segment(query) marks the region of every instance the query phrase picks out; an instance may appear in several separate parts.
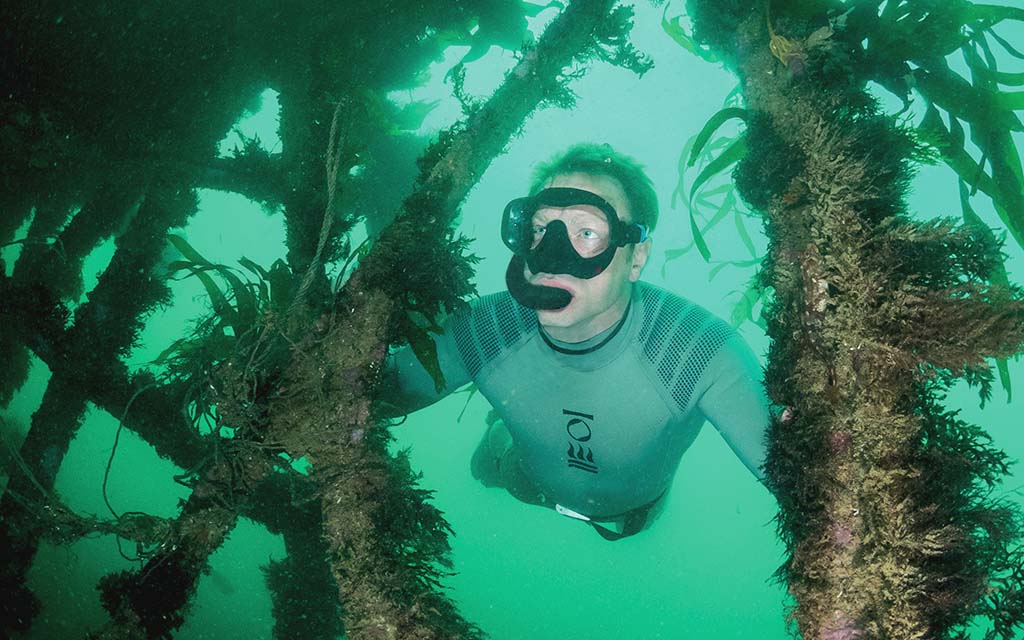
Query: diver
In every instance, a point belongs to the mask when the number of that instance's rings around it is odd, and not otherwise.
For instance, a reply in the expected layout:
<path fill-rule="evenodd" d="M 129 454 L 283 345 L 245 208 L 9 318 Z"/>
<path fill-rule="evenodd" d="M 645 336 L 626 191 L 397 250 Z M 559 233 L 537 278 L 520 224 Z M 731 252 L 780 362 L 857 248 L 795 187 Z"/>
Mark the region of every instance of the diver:
<path fill-rule="evenodd" d="M 382 399 L 402 412 L 416 411 L 472 381 L 493 407 L 487 429 L 471 460 L 472 475 L 486 486 L 503 488 L 523 502 L 552 508 L 564 515 L 587 523 L 607 540 L 617 540 L 648 528 L 664 505 L 666 494 L 684 452 L 693 443 L 705 421 L 711 422 L 745 466 L 761 481 L 765 450 L 764 435 L 771 418 L 757 357 L 733 328 L 694 302 L 638 280 L 649 255 L 659 207 L 652 183 L 636 160 L 615 151 L 608 145 L 578 144 L 537 168 L 528 197 L 514 199 L 504 210 L 501 227 L 503 241 L 513 254 L 506 273 L 507 291 L 476 298 L 467 311 L 448 318 L 435 342 L 445 388 L 437 391 L 434 380 L 407 346 L 389 356 Z"/>

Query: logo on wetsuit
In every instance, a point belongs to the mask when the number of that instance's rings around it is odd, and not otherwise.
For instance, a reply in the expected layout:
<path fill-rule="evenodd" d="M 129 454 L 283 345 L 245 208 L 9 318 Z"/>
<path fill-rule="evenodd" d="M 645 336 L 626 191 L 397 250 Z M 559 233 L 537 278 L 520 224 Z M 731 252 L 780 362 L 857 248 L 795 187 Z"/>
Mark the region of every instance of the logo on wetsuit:
<path fill-rule="evenodd" d="M 570 439 L 567 452 L 568 458 L 567 463 L 569 467 L 583 470 L 592 473 L 598 473 L 598 467 L 594 462 L 593 450 L 584 444 L 592 438 L 592 430 L 588 421 L 594 421 L 594 415 L 581 413 L 567 409 L 563 409 L 563 415 L 569 416 L 565 429 Z"/>

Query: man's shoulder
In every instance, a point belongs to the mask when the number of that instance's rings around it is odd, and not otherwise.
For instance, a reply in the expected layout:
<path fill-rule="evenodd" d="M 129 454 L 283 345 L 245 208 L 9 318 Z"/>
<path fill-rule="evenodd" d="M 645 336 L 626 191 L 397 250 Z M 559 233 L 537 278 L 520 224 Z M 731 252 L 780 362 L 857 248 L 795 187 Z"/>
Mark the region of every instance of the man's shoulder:
<path fill-rule="evenodd" d="M 641 281 L 638 286 L 642 317 L 637 337 L 638 355 L 649 367 L 653 376 L 661 383 L 681 411 L 685 411 L 693 399 L 694 392 L 709 363 L 728 341 L 739 334 L 726 322 L 702 306 L 678 294 Z"/>
<path fill-rule="evenodd" d="M 736 330 L 721 318 L 701 305 L 679 294 L 645 282 L 639 281 L 637 285 L 637 296 L 640 302 L 642 318 L 639 332 L 640 342 L 645 343 L 650 340 L 661 341 L 675 336 L 676 341 L 688 338 L 696 338 L 707 333 L 722 334 L 728 337 L 736 334 Z"/>
<path fill-rule="evenodd" d="M 448 330 L 463 361 L 471 376 L 475 378 L 481 369 L 487 364 L 536 333 L 537 319 L 536 311 L 520 305 L 506 290 L 472 299 L 464 309 L 452 316 L 448 324 Z"/>

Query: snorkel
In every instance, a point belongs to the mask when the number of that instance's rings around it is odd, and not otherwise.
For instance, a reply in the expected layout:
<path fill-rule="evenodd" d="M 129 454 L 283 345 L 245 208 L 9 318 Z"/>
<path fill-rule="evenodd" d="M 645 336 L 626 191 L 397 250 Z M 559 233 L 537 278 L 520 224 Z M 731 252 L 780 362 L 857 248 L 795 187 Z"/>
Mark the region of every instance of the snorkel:
<path fill-rule="evenodd" d="M 562 274 L 588 280 L 599 275 L 608 267 L 619 247 L 642 242 L 647 238 L 647 230 L 643 225 L 622 223 L 612 205 L 596 194 L 577 188 L 554 187 L 541 190 L 535 196 L 515 199 L 506 206 L 502 220 L 502 240 L 514 253 L 506 272 L 506 284 L 511 295 L 524 306 L 540 310 L 556 310 L 568 306 L 573 296 L 568 290 L 557 287 L 533 284 L 525 277 L 525 266 L 533 273 Z M 534 214 L 543 207 L 564 208 L 575 205 L 589 205 L 601 211 L 607 221 L 607 246 L 594 256 L 583 257 L 574 246 L 565 223 L 556 219 L 543 226 L 543 238 L 535 244 Z"/>
<path fill-rule="evenodd" d="M 567 307 L 572 299 L 572 295 L 569 291 L 556 287 L 532 284 L 526 278 L 524 273 L 525 261 L 521 256 L 514 255 L 506 271 L 506 285 L 511 295 L 521 304 L 526 307 L 539 310 L 557 310 Z"/>

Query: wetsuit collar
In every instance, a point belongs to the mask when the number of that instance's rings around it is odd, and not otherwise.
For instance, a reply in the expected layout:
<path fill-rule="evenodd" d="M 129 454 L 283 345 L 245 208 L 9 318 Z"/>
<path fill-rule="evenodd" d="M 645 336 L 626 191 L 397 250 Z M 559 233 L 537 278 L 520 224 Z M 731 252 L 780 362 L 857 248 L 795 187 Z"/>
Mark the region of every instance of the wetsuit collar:
<path fill-rule="evenodd" d="M 613 326 L 583 342 L 571 343 L 555 339 L 546 333 L 542 327 L 538 325 L 538 332 L 541 338 L 540 349 L 561 365 L 580 370 L 594 370 L 614 360 L 626 347 L 635 335 L 638 324 L 636 320 L 640 304 L 638 286 L 634 282 L 629 301 L 621 319 Z"/>
<path fill-rule="evenodd" d="M 542 327 L 538 327 L 541 337 L 550 348 L 559 353 L 578 356 L 594 352 L 603 347 L 616 337 L 626 322 L 632 305 L 632 300 L 630 300 L 620 319 L 611 327 L 581 343 L 568 343 L 549 337 Z"/>

